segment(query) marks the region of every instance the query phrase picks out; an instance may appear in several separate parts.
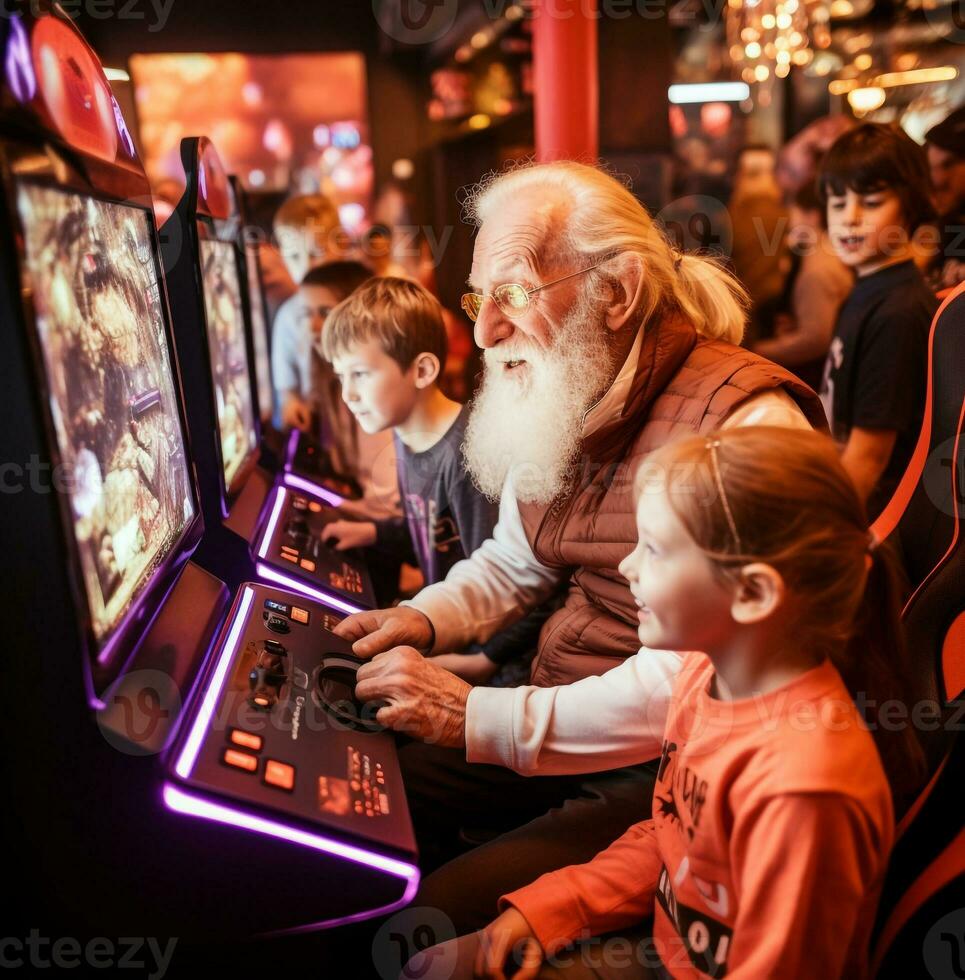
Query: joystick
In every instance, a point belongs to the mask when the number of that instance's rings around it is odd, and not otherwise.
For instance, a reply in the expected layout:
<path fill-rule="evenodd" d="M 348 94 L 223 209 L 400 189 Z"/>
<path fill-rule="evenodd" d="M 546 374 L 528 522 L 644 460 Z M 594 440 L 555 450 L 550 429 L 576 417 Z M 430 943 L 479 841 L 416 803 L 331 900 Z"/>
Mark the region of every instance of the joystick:
<path fill-rule="evenodd" d="M 385 701 L 361 702 L 355 696 L 356 672 L 366 661 L 348 654 L 340 653 L 324 654 L 315 674 L 314 695 L 317 703 L 333 717 L 346 726 L 362 731 L 381 732 L 385 728 L 377 722 L 375 717 L 378 710 L 388 705 Z"/>
<path fill-rule="evenodd" d="M 270 710 L 279 700 L 281 688 L 287 679 L 286 666 L 287 652 L 281 644 L 275 641 L 267 640 L 259 651 L 256 663 L 249 672 L 248 678 L 250 691 L 249 702 L 253 707 L 262 710 Z"/>

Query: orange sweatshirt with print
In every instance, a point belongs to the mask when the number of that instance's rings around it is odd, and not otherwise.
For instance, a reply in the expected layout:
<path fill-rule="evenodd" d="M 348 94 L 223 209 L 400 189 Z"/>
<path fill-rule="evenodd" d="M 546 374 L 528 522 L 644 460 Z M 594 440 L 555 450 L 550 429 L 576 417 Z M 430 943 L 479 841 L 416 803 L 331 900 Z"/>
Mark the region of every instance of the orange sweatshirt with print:
<path fill-rule="evenodd" d="M 878 754 L 837 670 L 828 660 L 773 692 L 732 702 L 711 697 L 713 666 L 704 654 L 687 655 L 676 683 L 654 795 L 652 819 L 637 824 L 588 864 L 566 867 L 502 898 L 501 907 L 512 905 L 524 915 L 547 954 L 571 941 L 633 926 L 654 915 L 653 939 L 661 963 L 675 978 L 724 977 L 743 980 L 865 977 L 871 928 L 893 836 L 891 796 Z"/>

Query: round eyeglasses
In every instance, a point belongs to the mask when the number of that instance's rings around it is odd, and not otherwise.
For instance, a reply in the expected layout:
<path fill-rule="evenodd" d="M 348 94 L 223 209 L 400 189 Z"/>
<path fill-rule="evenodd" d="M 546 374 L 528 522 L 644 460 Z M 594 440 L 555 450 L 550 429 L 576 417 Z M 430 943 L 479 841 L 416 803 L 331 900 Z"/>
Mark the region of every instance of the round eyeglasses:
<path fill-rule="evenodd" d="M 518 283 L 507 283 L 499 285 L 488 294 L 473 292 L 462 294 L 461 307 L 472 322 L 476 322 L 486 298 L 492 298 L 499 310 L 507 317 L 514 318 L 523 314 L 530 307 L 533 296 L 537 293 L 559 283 L 597 268 L 614 256 L 608 255 L 593 265 L 532 288 L 527 288 Z"/>

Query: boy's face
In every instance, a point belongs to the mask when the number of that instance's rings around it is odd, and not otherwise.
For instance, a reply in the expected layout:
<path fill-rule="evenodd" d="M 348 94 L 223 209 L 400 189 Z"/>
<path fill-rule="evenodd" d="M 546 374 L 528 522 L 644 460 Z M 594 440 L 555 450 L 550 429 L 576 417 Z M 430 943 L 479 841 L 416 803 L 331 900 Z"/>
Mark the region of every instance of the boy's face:
<path fill-rule="evenodd" d="M 843 195 L 829 194 L 827 202 L 827 215 L 828 233 L 836 253 L 844 263 L 859 273 L 901 253 L 907 245 L 909 236 L 898 195 L 891 188 L 862 193 L 848 188 Z"/>
<path fill-rule="evenodd" d="M 300 282 L 308 271 L 327 262 L 343 258 L 345 253 L 345 236 L 341 229 L 329 230 L 318 228 L 306 227 L 304 228 L 279 228 L 276 234 L 278 248 L 286 268 L 294 282 Z"/>
<path fill-rule="evenodd" d="M 326 287 L 314 285 L 303 285 L 298 288 L 301 305 L 299 317 L 302 328 L 310 332 L 312 343 L 315 347 L 319 345 L 325 322 L 332 309 L 339 303 L 339 298 L 333 291 Z"/>
<path fill-rule="evenodd" d="M 332 359 L 333 369 L 342 386 L 342 397 L 364 431 L 371 434 L 402 424 L 409 418 L 416 403 L 417 389 L 415 382 L 416 368 L 414 364 L 405 372 L 395 360 L 385 353 L 377 341 L 370 340 L 353 346 Z"/>

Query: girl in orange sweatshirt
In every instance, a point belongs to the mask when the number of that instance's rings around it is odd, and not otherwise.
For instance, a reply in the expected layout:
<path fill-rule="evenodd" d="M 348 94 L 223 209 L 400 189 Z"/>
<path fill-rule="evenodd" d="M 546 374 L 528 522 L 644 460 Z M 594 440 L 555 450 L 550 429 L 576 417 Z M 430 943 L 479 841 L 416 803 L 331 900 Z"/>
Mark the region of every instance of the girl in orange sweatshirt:
<path fill-rule="evenodd" d="M 650 648 L 704 651 L 685 655 L 670 706 L 651 819 L 640 823 L 588 863 L 552 872 L 501 899 L 502 914 L 481 933 L 423 953 L 421 977 L 447 976 L 592 977 L 860 978 L 866 975 L 869 937 L 894 830 L 891 790 L 908 790 L 921 778 L 922 754 L 909 726 L 875 725 L 874 739 L 854 701 L 873 709 L 902 693 L 898 585 L 891 563 L 868 535 L 865 513 L 829 439 L 815 433 L 760 427 L 735 429 L 672 444 L 650 455 L 637 478 L 638 547 L 619 565 L 639 605 L 639 640 Z M 641 943 L 603 935 L 646 924 L 653 934 Z"/>

